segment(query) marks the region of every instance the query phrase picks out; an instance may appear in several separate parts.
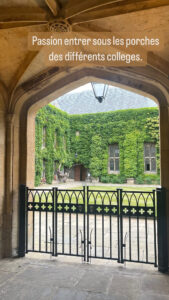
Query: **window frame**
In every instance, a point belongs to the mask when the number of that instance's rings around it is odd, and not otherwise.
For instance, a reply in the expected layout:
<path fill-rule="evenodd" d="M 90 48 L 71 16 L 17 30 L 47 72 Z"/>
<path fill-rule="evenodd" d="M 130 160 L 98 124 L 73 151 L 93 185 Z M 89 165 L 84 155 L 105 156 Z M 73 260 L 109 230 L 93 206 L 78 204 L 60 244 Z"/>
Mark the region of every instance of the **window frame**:
<path fill-rule="evenodd" d="M 157 155 L 156 146 L 155 142 L 144 142 L 144 174 L 157 174 L 157 160 L 156 153 Z M 146 156 L 145 153 L 145 146 L 148 145 L 150 146 L 150 156 Z M 145 162 L 147 158 L 148 159 L 150 164 L 150 171 L 146 170 L 146 166 Z M 155 171 L 152 171 L 152 159 L 155 159 L 155 164 L 156 168 Z M 154 156 L 151 155 L 151 147 L 154 146 L 155 152 Z"/>
<path fill-rule="evenodd" d="M 117 143 L 112 143 L 114 144 L 110 144 L 109 147 L 108 151 L 109 155 L 108 160 L 108 173 L 111 174 L 120 174 L 120 152 L 119 144 Z M 114 156 L 110 156 L 110 147 L 112 146 L 116 146 L 114 145 L 118 146 L 119 155 L 118 157 Z M 113 158 L 114 164 L 114 170 L 111 170 L 110 167 L 110 162 Z M 116 168 L 116 160 L 118 160 L 119 162 L 119 168 L 117 171 Z"/>

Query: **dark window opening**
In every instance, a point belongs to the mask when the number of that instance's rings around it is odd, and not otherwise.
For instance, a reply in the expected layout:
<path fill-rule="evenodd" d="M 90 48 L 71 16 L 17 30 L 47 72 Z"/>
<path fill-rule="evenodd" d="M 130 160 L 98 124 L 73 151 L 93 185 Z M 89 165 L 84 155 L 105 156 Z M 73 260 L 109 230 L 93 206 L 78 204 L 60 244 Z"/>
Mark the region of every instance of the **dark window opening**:
<path fill-rule="evenodd" d="M 115 172 L 119 172 L 119 164 L 120 166 L 119 159 L 119 146 L 116 142 L 116 144 L 113 144 L 109 146 L 109 171 L 110 173 L 113 172 L 111 173 Z"/>
<path fill-rule="evenodd" d="M 154 143 L 145 143 L 144 146 L 144 160 L 145 168 L 145 172 L 154 173 L 156 173 L 156 147 Z"/>

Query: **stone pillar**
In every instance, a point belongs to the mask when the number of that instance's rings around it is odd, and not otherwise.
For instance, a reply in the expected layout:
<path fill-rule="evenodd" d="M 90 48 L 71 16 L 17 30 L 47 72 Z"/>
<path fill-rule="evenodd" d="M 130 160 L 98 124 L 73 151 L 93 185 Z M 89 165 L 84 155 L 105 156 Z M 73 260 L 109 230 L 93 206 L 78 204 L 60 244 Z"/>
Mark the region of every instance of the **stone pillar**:
<path fill-rule="evenodd" d="M 34 187 L 35 173 L 35 121 L 36 113 L 34 112 L 30 112 L 28 113 L 27 126 L 27 161 L 26 180 L 26 185 L 33 188 Z"/>
<path fill-rule="evenodd" d="M 14 115 L 12 114 L 7 114 L 6 116 L 5 114 L 6 126 L 6 143 L 5 164 L 5 199 L 3 207 L 3 251 L 2 256 L 4 257 L 8 257 L 12 256 L 12 218 L 13 206 L 12 208 L 13 199 L 12 180 L 13 182 L 12 174 L 12 170 L 13 150 L 13 119 Z"/>
<path fill-rule="evenodd" d="M 166 238 L 168 242 L 168 258 L 169 256 L 169 107 L 167 106 L 161 106 L 160 109 L 160 149 L 161 165 L 161 186 L 166 189 L 166 206 L 167 224 L 167 236 Z"/>
<path fill-rule="evenodd" d="M 12 145 L 13 143 L 12 154 L 12 187 L 11 185 L 12 191 L 12 207 L 13 211 L 12 220 L 12 256 L 17 256 L 18 254 L 18 241 L 19 237 L 18 233 L 19 229 L 19 165 L 20 157 L 21 155 L 19 151 L 20 147 L 19 136 L 19 130 L 20 126 L 19 123 L 19 119 L 17 115 L 15 115 L 15 118 L 13 124 L 13 140 Z"/>
<path fill-rule="evenodd" d="M 4 179 L 5 169 L 5 124 L 4 111 L 0 111 L 0 258 L 4 257 L 3 256 L 3 247 L 2 249 L 3 243 L 3 217 L 4 203 L 5 199 L 4 194 L 5 190 L 4 187 L 5 177 Z"/>

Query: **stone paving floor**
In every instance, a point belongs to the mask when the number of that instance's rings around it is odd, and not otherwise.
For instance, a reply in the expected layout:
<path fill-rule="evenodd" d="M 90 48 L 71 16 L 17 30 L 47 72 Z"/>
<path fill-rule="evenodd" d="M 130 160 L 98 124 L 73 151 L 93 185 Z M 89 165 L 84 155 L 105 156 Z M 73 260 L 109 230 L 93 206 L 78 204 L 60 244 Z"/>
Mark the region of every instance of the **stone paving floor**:
<path fill-rule="evenodd" d="M 91 264 L 83 264 L 79 258 L 62 257 L 51 259 L 49 255 L 41 255 L 29 254 L 26 258 L 20 259 L 6 259 L 0 261 L 0 300 L 44 300 L 97 300 L 169 300 L 169 275 L 160 273 L 152 266 L 134 264 L 120 265 L 115 262 L 93 260 Z"/>
<path fill-rule="evenodd" d="M 96 216 L 97 224 L 95 229 L 95 220 L 94 215 L 89 215 L 89 230 L 91 245 L 90 253 L 92 257 L 96 255 L 102 257 L 104 250 L 104 256 L 108 258 L 112 255 L 113 259 L 118 257 L 118 238 L 117 217 L 111 217 L 111 225 L 112 229 L 110 233 L 110 216 L 104 216 L 104 229 L 103 231 L 102 216 Z M 78 214 L 78 235 L 76 230 L 77 220 L 77 214 L 71 214 L 71 224 L 69 214 L 64 213 L 64 226 L 63 223 L 63 214 L 57 214 L 57 249 L 58 253 L 63 253 L 63 244 L 65 253 L 70 253 L 70 240 L 71 242 L 71 254 L 76 254 L 78 250 L 79 255 L 84 253 L 83 245 L 81 244 L 84 234 L 84 230 L 83 215 Z M 32 216 L 32 212 L 29 212 L 28 217 L 28 250 L 33 250 L 33 236 L 34 238 L 34 250 L 50 252 L 53 243 L 50 244 L 50 237 L 52 230 L 52 214 L 50 213 L 46 216 L 46 212 L 41 212 L 41 225 L 39 228 L 39 212 L 34 212 L 34 232 L 32 227 L 33 221 Z M 154 221 L 151 219 L 147 221 L 147 256 L 149 262 L 155 262 L 154 239 Z M 138 260 L 138 243 L 137 236 L 138 232 L 137 227 L 137 219 L 135 218 L 131 220 L 131 260 Z M 139 259 L 142 261 L 146 261 L 146 244 L 145 221 L 144 219 L 139 221 Z M 126 245 L 124 252 L 125 258 L 129 260 L 129 252 L 130 248 L 129 239 L 129 218 L 123 218 L 123 240 Z M 104 233 L 104 247 L 102 247 L 103 243 L 102 239 Z M 64 229 L 64 241 L 63 238 L 63 227 Z M 96 247 L 95 244 L 95 233 L 96 235 Z M 111 248 L 110 246 L 110 236 L 111 238 Z M 47 231 L 46 228 L 46 219 L 47 221 Z M 112 253 L 110 255 L 110 248 Z M 70 227 L 71 229 L 71 236 L 70 233 Z"/>

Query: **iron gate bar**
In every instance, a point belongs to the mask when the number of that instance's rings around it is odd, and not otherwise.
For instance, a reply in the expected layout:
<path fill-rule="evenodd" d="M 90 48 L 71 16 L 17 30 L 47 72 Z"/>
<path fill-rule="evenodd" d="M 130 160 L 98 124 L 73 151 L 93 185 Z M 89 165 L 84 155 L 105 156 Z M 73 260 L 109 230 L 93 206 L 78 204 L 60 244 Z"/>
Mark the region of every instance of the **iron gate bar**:
<path fill-rule="evenodd" d="M 137 213 L 137 258 L 139 262 L 140 258 L 140 232 L 139 228 L 140 224 L 139 226 L 140 222 L 139 224 L 139 217 Z"/>
<path fill-rule="evenodd" d="M 117 190 L 101 190 L 91 189 L 87 186 L 87 220 L 88 224 L 87 228 L 88 232 L 87 239 L 88 243 L 87 252 L 87 261 L 89 261 L 89 258 L 108 259 L 116 260 L 119 261 L 119 250 L 118 250 L 117 257 L 113 257 L 112 252 L 112 225 L 111 220 L 114 215 L 117 219 L 117 228 L 119 225 L 119 214 L 118 212 L 119 208 L 118 199 L 118 195 Z M 109 238 L 109 244 L 110 246 L 109 253 L 110 254 L 105 256 L 105 239 L 104 237 L 105 217 L 106 215 L 109 219 L 109 227 L 110 231 Z M 101 255 L 97 255 L 97 215 L 100 215 L 101 219 L 101 241 L 102 239 L 101 248 Z M 90 216 L 93 215 L 94 217 L 94 254 L 90 254 L 89 252 L 89 248 L 91 244 L 91 241 L 89 236 L 90 226 Z M 118 249 L 119 249 L 119 230 L 117 230 Z M 98 202 L 99 199 L 99 204 Z"/>
<path fill-rule="evenodd" d="M 120 207 L 121 207 L 120 200 L 120 189 L 117 189 L 117 227 L 118 231 L 117 235 L 118 243 L 118 263 L 121 263 L 121 253 L 120 248 L 121 238 L 120 234 L 121 236 L 120 223 L 121 225 L 120 220 L 121 216 L 120 215 L 121 210 Z"/>
<path fill-rule="evenodd" d="M 32 226 L 33 227 L 32 234 L 32 250 L 28 249 L 28 242 L 26 246 L 27 248 L 27 252 L 34 252 L 47 253 L 51 253 L 51 251 L 48 251 L 48 231 L 47 233 L 48 227 L 48 212 L 52 212 L 53 214 L 54 206 L 53 202 L 49 201 L 51 196 L 51 201 L 53 198 L 53 190 L 49 189 L 29 189 L 27 187 L 27 215 L 26 217 L 28 221 L 28 212 L 32 210 L 33 215 Z M 41 249 L 41 213 L 44 212 L 46 216 L 45 221 L 45 238 L 46 236 L 45 243 L 45 251 Z M 37 251 L 35 248 L 35 212 L 38 212 L 39 218 L 39 248 Z M 38 199 L 38 201 L 35 201 L 36 196 Z M 42 200 L 43 196 L 45 201 L 43 202 Z M 28 226 L 27 229 L 28 231 Z"/>
<path fill-rule="evenodd" d="M 129 258 L 127 259 L 123 259 L 123 246 L 125 247 L 122 242 L 123 238 L 122 238 L 121 243 L 122 247 L 121 248 L 121 253 L 122 257 L 121 261 L 124 262 L 124 261 L 137 262 L 153 264 L 157 266 L 156 238 L 156 216 L 155 214 L 156 210 L 155 191 L 150 192 L 148 191 L 142 192 L 144 191 L 122 191 L 122 193 L 121 198 L 122 196 L 121 204 L 122 218 L 128 216 L 129 222 Z M 154 260 L 153 262 L 149 261 L 148 254 L 148 239 L 147 220 L 149 219 L 153 219 L 154 225 Z M 145 219 L 145 239 L 146 257 L 146 261 L 140 260 L 140 250 L 139 229 L 139 220 L 140 218 Z M 136 259 L 132 259 L 131 250 L 131 217 L 133 220 L 136 216 L 137 220 L 137 261 Z M 131 203 L 133 194 L 136 202 L 136 205 L 131 205 Z M 139 203 L 141 196 L 144 200 L 144 206 Z M 128 203 L 126 204 L 123 203 L 125 195 L 127 198 Z M 151 205 L 148 205 L 148 201 L 151 199 L 152 203 Z M 139 194 L 138 198 L 135 196 Z M 121 230 L 122 236 L 123 237 L 123 233 Z M 122 227 L 123 229 L 123 224 Z"/>
<path fill-rule="evenodd" d="M 157 235 L 156 230 L 156 213 L 157 209 L 155 208 L 157 208 L 156 199 L 156 192 L 157 191 L 153 190 L 153 204 L 155 209 L 154 210 L 154 255 L 155 261 L 154 266 L 157 267 L 157 248 L 156 233 Z"/>
<path fill-rule="evenodd" d="M 118 197 L 119 203 L 119 211 L 120 219 L 119 217 L 120 225 L 120 229 L 119 233 L 120 237 L 119 244 L 119 252 L 120 250 L 119 261 L 120 263 L 124 263 L 123 256 L 123 245 L 124 247 L 123 242 L 123 223 L 122 208 L 122 189 L 118 189 L 117 191 L 119 195 L 119 199 Z"/>
<path fill-rule="evenodd" d="M 55 256 L 60 255 L 82 256 L 84 260 L 89 262 L 89 259 L 94 258 L 116 260 L 121 263 L 127 261 L 141 263 L 153 264 L 157 267 L 157 215 L 158 217 L 158 254 L 159 270 L 165 272 L 168 268 L 167 263 L 168 259 L 167 254 L 166 231 L 165 189 L 157 189 L 157 202 L 156 199 L 156 194 L 155 190 L 150 192 L 146 191 L 123 191 L 122 189 L 112 190 L 95 190 L 83 187 L 83 189 L 60 189 L 56 188 L 48 189 L 30 189 L 23 185 L 20 188 L 20 219 L 19 242 L 19 256 L 24 256 L 24 253 L 31 252 L 50 253 Z M 140 222 L 144 222 L 145 234 L 145 260 L 140 257 L 141 246 L 140 245 Z M 79 216 L 82 215 L 83 222 L 82 229 L 84 237 L 82 241 L 84 248 L 84 253 L 79 254 Z M 117 258 L 113 253 L 114 245 L 113 229 L 112 220 L 117 217 Z M 62 251 L 58 251 L 58 214 L 60 214 L 62 227 Z M 68 247 L 69 251 L 65 251 L 65 227 L 65 216 L 68 216 L 69 224 L 69 239 Z M 153 253 L 151 247 L 151 257 L 149 257 L 150 246 L 149 241 L 148 225 L 151 220 L 152 224 L 151 229 L 154 235 L 153 244 L 154 242 Z M 97 217 L 100 215 L 101 220 L 101 255 L 98 254 L 98 244 L 97 237 L 99 231 Z M 90 217 L 93 217 L 94 230 L 91 235 L 94 233 L 94 252 L 90 253 L 91 248 L 90 227 Z M 42 211 L 45 218 L 45 248 L 42 249 Z M 72 248 L 72 227 L 73 217 L 75 221 L 75 248 Z M 128 219 L 128 224 L 129 240 L 123 242 L 125 225 Z M 28 232 L 29 217 L 32 213 L 32 227 L 31 240 L 32 246 L 30 243 L 30 236 Z M 105 241 L 105 226 L 108 226 L 108 233 L 109 235 L 106 239 L 109 250 L 105 253 L 106 246 Z M 133 232 L 132 228 L 133 220 L 136 225 L 135 231 L 136 235 L 134 238 L 137 246 L 133 246 Z M 49 220 L 50 216 L 52 235 L 49 242 L 48 230 Z M 124 257 L 124 248 L 128 245 L 128 257 Z M 37 230 L 35 235 L 37 228 L 37 220 L 38 224 L 39 240 L 36 239 L 36 248 L 35 245 L 35 239 L 37 236 Z M 132 253 L 132 247 L 136 247 L 136 259 Z M 53 243 L 49 250 L 49 244 Z"/>
<path fill-rule="evenodd" d="M 157 213 L 158 219 L 158 264 L 158 270 L 163 273 L 168 272 L 168 253 L 167 234 L 167 220 L 166 213 L 167 209 L 166 196 L 166 192 L 169 192 L 164 188 L 158 188 L 157 191 L 157 195 L 158 215 Z"/>
<path fill-rule="evenodd" d="M 81 189 L 57 189 L 57 194 L 56 215 L 61 212 L 62 216 L 62 250 L 61 252 L 57 251 L 57 255 L 64 255 L 77 256 L 84 257 L 84 254 L 79 254 L 79 249 L 78 251 L 79 243 L 79 233 L 78 235 L 79 227 L 79 220 L 78 215 L 81 214 L 85 217 L 85 188 Z M 71 248 L 72 240 L 71 242 L 72 236 L 71 226 L 72 224 L 72 213 L 76 215 L 76 245 L 76 253 L 72 253 L 72 246 Z M 64 226 L 65 214 L 68 214 L 69 218 L 69 251 L 65 253 L 65 247 Z M 83 229 L 85 232 L 85 220 L 83 216 Z M 58 200 L 60 195 L 61 201 Z M 74 204 L 73 198 L 74 197 L 75 202 Z M 81 198 L 82 202 L 78 200 Z M 67 202 L 66 197 L 66 195 L 68 200 Z M 57 230 L 56 233 L 57 235 Z"/>
<path fill-rule="evenodd" d="M 86 190 L 84 185 L 83 190 L 83 203 L 84 207 L 83 222 L 84 226 L 83 230 L 84 236 L 84 244 L 83 242 L 84 246 L 84 261 L 86 261 Z M 82 248 L 82 245 L 81 246 Z"/>
<path fill-rule="evenodd" d="M 39 251 L 41 251 L 41 210 L 39 210 Z M 42 195 L 40 195 L 39 199 L 39 203 L 41 206 L 41 199 Z M 46 251 L 47 253 L 47 248 Z M 47 247 L 47 244 L 46 245 Z"/>
<path fill-rule="evenodd" d="M 54 210 L 55 206 L 55 188 L 52 188 L 52 201 L 53 205 L 52 218 L 52 238 L 50 238 L 50 242 L 51 241 L 53 246 L 52 249 L 52 255 L 54 255 L 55 249 L 55 242 L 54 238 L 55 232 L 55 213 L 54 215 L 55 208 Z"/>
<path fill-rule="evenodd" d="M 57 233 L 57 201 L 58 193 L 58 189 L 59 188 L 55 187 L 53 189 L 53 254 L 51 255 L 56 256 L 57 256 L 57 244 L 58 246 L 57 234 L 55 234 L 55 232 Z"/>
<path fill-rule="evenodd" d="M 87 262 L 89 262 L 89 209 L 88 211 L 89 203 L 89 188 L 87 185 L 87 242 L 86 240 L 87 246 Z M 84 238 L 85 240 L 85 237 Z"/>
<path fill-rule="evenodd" d="M 25 252 L 28 253 L 28 211 L 27 207 L 28 199 L 28 187 L 25 186 L 25 222 L 26 226 L 25 230 L 26 234 L 25 235 L 26 239 L 25 248 Z"/>

